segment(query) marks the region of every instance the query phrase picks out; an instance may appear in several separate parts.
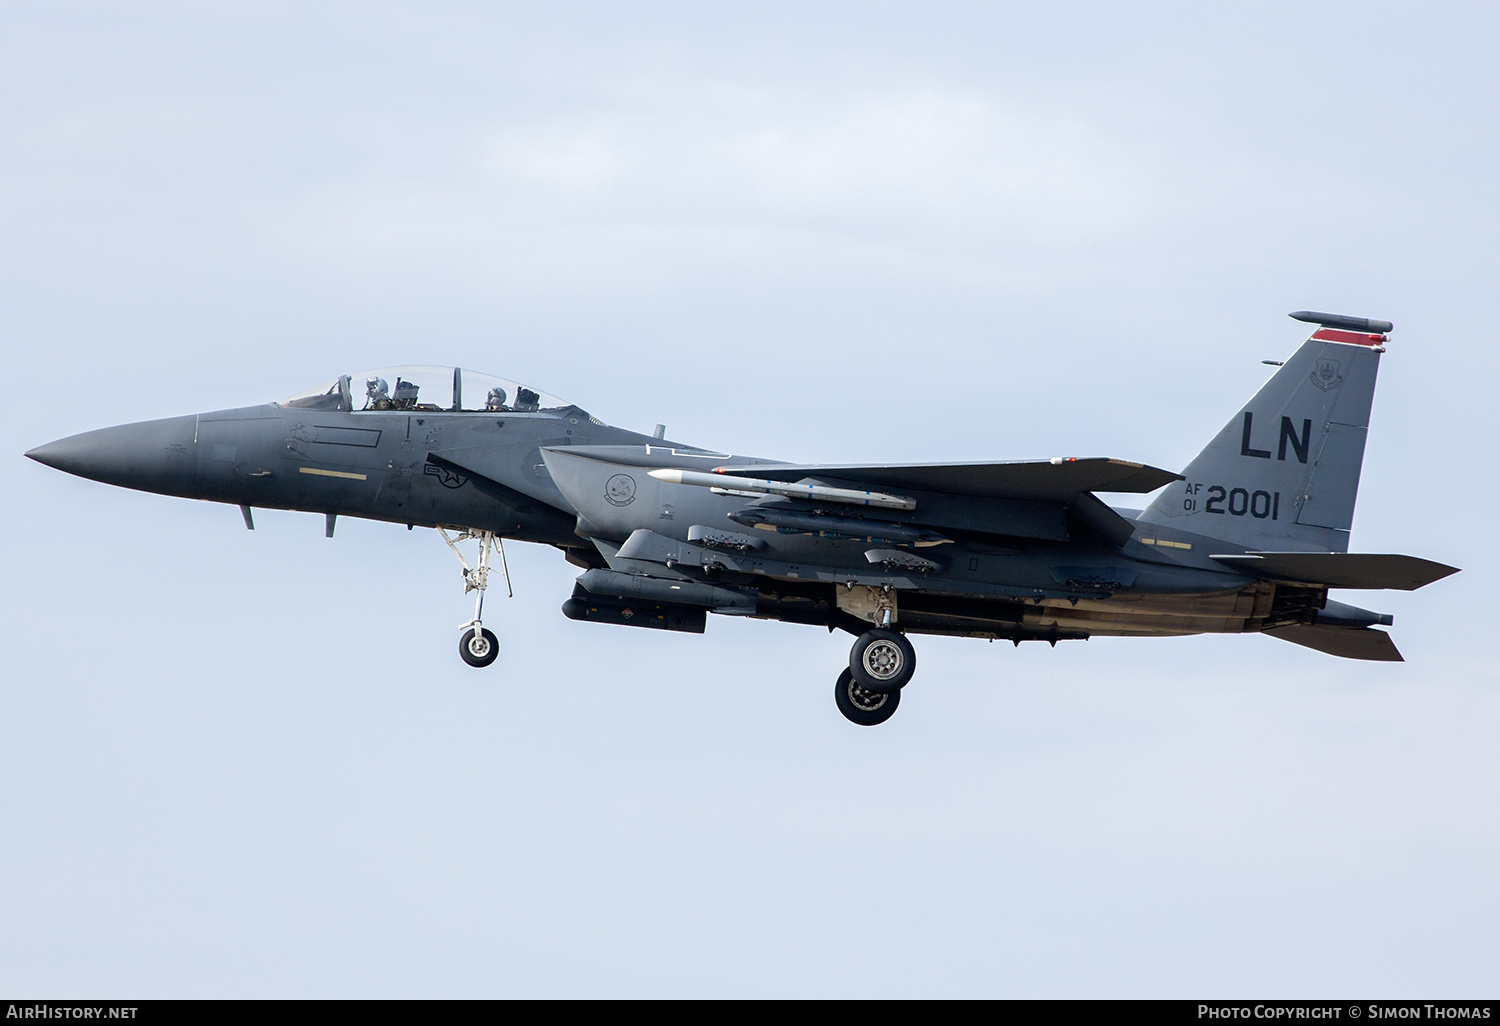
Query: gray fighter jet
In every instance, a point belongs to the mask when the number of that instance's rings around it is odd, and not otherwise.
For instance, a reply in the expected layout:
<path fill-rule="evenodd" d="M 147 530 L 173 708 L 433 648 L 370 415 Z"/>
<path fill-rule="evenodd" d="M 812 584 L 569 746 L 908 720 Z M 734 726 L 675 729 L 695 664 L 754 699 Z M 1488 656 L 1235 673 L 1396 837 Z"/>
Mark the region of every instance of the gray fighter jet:
<path fill-rule="evenodd" d="M 576 620 L 702 633 L 708 612 L 785 620 L 847 630 L 857 638 L 834 687 L 837 706 L 850 721 L 869 726 L 889 719 L 917 665 L 908 634 L 947 634 L 1014 641 L 1259 632 L 1349 659 L 1401 660 L 1385 631 L 1392 617 L 1328 599 L 1330 588 L 1415 589 L 1457 571 L 1410 556 L 1350 554 L 1348 540 L 1378 362 L 1390 323 L 1299 311 L 1317 330 L 1181 475 L 1119 459 L 1059 458 L 1032 462 L 803 466 L 700 449 L 606 426 L 582 410 L 510 382 L 456 369 L 406 368 L 349 376 L 274 404 L 88 432 L 44 446 L 26 455 L 67 472 L 128 487 L 239 504 L 250 528 L 252 506 L 323 511 L 329 535 L 339 514 L 434 527 L 449 544 L 477 538 L 480 557 L 464 570 L 466 588 L 478 591 L 474 618 L 461 629 L 460 654 L 473 666 L 494 662 L 499 643 L 480 621 L 491 556 L 507 538 L 551 544 L 584 570 L 562 612 Z M 1093 493 L 1146 493 L 1163 489 L 1145 510 L 1111 508 Z"/>

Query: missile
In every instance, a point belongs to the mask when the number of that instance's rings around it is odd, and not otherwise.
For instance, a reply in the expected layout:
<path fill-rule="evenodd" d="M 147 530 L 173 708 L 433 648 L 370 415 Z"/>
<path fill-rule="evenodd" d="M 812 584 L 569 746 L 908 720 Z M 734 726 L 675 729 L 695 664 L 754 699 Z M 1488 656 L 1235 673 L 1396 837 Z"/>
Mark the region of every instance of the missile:
<path fill-rule="evenodd" d="M 871 520 L 860 520 L 759 507 L 750 507 L 728 514 L 729 519 L 746 526 L 779 531 L 786 533 L 807 533 L 854 540 L 877 541 L 923 547 L 947 543 L 952 540 L 922 528 Z"/>
<path fill-rule="evenodd" d="M 669 484 L 679 484 L 710 488 L 716 494 L 757 496 L 763 494 L 772 494 L 807 500 L 905 510 L 913 510 L 916 506 L 914 499 L 883 493 L 839 488 L 813 483 L 792 483 L 678 469 L 659 469 L 648 471 L 651 477 Z"/>

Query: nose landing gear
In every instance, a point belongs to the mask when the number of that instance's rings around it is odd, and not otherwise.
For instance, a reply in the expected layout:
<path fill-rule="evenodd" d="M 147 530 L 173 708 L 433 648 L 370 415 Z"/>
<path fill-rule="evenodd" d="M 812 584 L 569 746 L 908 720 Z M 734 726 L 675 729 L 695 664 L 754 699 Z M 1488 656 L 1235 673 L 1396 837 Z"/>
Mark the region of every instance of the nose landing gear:
<path fill-rule="evenodd" d="M 459 649 L 461 657 L 468 665 L 481 669 L 491 664 L 498 658 L 500 647 L 496 635 L 485 627 L 476 626 L 460 636 Z"/>
<path fill-rule="evenodd" d="M 496 635 L 482 625 L 482 610 L 485 593 L 488 587 L 491 553 L 497 550 L 500 557 L 500 569 L 505 581 L 508 597 L 513 597 L 501 538 L 492 532 L 464 530 L 451 538 L 446 529 L 438 527 L 440 535 L 462 564 L 466 594 L 472 591 L 477 592 L 474 618 L 462 625 L 458 651 L 466 664 L 478 668 L 488 667 L 498 658 L 500 646 Z M 479 542 L 479 552 L 476 566 L 471 568 L 455 543 L 476 538 Z"/>

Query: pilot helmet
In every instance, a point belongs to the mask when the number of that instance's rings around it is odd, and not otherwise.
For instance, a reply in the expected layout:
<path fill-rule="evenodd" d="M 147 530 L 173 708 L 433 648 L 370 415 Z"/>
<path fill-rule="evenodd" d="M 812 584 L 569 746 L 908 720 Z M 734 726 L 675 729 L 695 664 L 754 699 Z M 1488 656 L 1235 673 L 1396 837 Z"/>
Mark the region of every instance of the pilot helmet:
<path fill-rule="evenodd" d="M 373 377 L 367 380 L 367 396 L 373 398 L 386 397 L 388 394 L 388 385 L 384 378 L 377 377 Z"/>
<path fill-rule="evenodd" d="M 495 387 L 489 390 L 486 404 L 488 408 L 494 410 L 503 407 L 507 398 L 507 394 L 504 388 L 499 387 Z"/>

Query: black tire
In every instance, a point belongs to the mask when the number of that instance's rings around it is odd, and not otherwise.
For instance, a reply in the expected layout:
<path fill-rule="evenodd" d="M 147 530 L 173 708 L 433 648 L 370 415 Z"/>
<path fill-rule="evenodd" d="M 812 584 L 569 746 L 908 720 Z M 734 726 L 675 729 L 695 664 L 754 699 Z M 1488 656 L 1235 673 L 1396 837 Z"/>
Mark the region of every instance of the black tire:
<path fill-rule="evenodd" d="M 850 670 L 845 669 L 839 675 L 835 688 L 835 700 L 840 713 L 851 722 L 863 726 L 879 725 L 889 719 L 895 712 L 900 700 L 900 691 L 877 694 L 862 688 L 854 680 Z"/>
<path fill-rule="evenodd" d="M 464 632 L 460 639 L 459 650 L 462 659 L 471 667 L 482 668 L 491 665 L 498 657 L 500 650 L 499 642 L 495 634 L 486 628 L 480 628 L 476 638 L 476 631 L 472 629 Z"/>
<path fill-rule="evenodd" d="M 867 631 L 856 640 L 851 650 L 849 666 L 855 680 L 865 690 L 879 694 L 896 693 L 911 680 L 916 668 L 916 656 L 914 648 L 904 635 L 891 629 L 880 628 Z"/>

